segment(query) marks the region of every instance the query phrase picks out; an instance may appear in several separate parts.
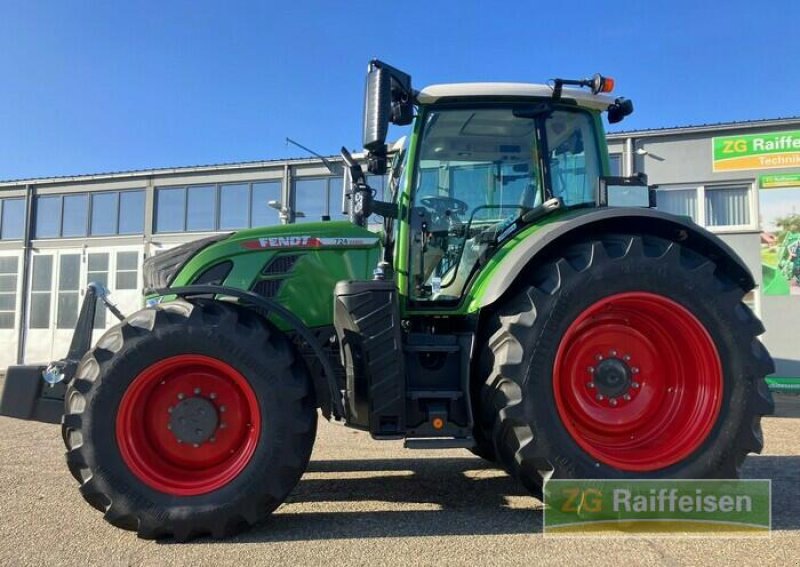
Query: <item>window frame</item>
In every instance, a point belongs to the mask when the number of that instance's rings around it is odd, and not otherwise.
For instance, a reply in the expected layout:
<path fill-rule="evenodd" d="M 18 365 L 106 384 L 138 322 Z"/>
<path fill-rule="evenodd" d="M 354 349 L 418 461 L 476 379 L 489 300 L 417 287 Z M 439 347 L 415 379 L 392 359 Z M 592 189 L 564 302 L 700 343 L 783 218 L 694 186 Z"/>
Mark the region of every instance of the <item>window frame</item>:
<path fill-rule="evenodd" d="M 133 250 L 117 250 L 114 255 L 114 291 L 135 291 L 140 289 L 139 276 L 140 264 L 140 252 Z M 135 283 L 134 287 L 119 287 L 119 278 L 120 274 L 135 274 Z M 131 269 L 124 268 L 120 268 L 120 257 L 125 254 L 132 255 L 136 258 L 135 268 Z M 111 280 L 111 275 L 109 271 L 109 280 Z"/>
<path fill-rule="evenodd" d="M 13 297 L 13 309 L 4 309 L 0 308 L 0 314 L 5 315 L 11 313 L 11 326 L 4 326 L 0 320 L 0 331 L 18 330 L 18 319 L 17 315 L 19 307 L 20 282 L 21 260 L 20 255 L 4 255 L 0 258 L 8 258 L 14 260 L 14 272 L 0 272 L 0 276 L 8 277 L 13 276 L 14 285 L 12 290 L 8 291 L 0 290 L 0 296 L 9 296 Z"/>
<path fill-rule="evenodd" d="M 685 191 L 690 190 L 694 191 L 697 204 L 697 224 L 714 233 L 723 234 L 730 233 L 755 232 L 759 230 L 758 221 L 759 215 L 758 196 L 754 180 L 735 180 L 706 183 L 695 185 L 680 184 L 672 185 L 660 185 L 656 187 L 656 191 Z M 750 222 L 746 224 L 714 225 L 709 225 L 706 207 L 706 192 L 724 189 L 733 189 L 735 188 L 746 188 L 748 193 L 747 200 Z"/>
<path fill-rule="evenodd" d="M 153 210 L 151 229 L 153 234 L 211 233 L 233 230 L 242 230 L 256 227 L 253 223 L 254 190 L 257 185 L 274 184 L 276 185 L 278 199 L 283 203 L 282 190 L 282 178 L 272 178 L 238 181 L 214 182 L 173 185 L 163 185 L 154 187 Z M 192 189 L 197 187 L 212 187 L 214 191 L 214 207 L 212 229 L 188 229 L 188 211 L 189 194 Z M 247 211 L 245 217 L 248 225 L 238 228 L 222 228 L 221 218 L 222 206 L 222 195 L 225 186 L 234 186 L 232 185 L 245 186 L 247 190 Z M 183 191 L 182 228 L 174 230 L 159 230 L 159 196 L 162 191 L 170 191 L 177 190 Z M 278 214 L 275 224 L 261 225 L 257 226 L 277 226 L 281 224 L 281 219 Z M 326 178 L 340 180 L 338 176 Z M 331 200 L 328 198 L 328 208 Z"/>
<path fill-rule="evenodd" d="M 308 175 L 306 176 L 297 176 L 292 179 L 292 193 L 291 197 L 292 203 L 292 215 L 294 218 L 294 224 L 298 224 L 310 222 L 321 222 L 323 216 L 327 216 L 329 220 L 332 220 L 331 207 L 331 192 L 337 190 L 331 184 L 342 181 L 340 176 L 324 175 Z M 317 219 L 306 216 L 306 211 L 298 211 L 297 198 L 298 197 L 297 184 L 301 182 L 307 182 L 310 181 L 324 181 L 324 201 L 322 215 Z M 303 212 L 305 216 L 301 217 L 295 216 L 299 212 Z"/>
<path fill-rule="evenodd" d="M 24 240 L 25 236 L 25 206 L 26 198 L 21 196 L 19 197 L 6 197 L 0 198 L 0 241 L 11 241 Z M 20 201 L 22 205 L 23 220 L 19 237 L 11 237 L 7 238 L 5 235 L 5 212 L 7 203 L 12 201 Z"/>
<path fill-rule="evenodd" d="M 66 192 L 58 193 L 46 193 L 38 194 L 34 197 L 33 208 L 33 220 L 32 227 L 34 240 L 71 239 L 102 238 L 121 236 L 139 236 L 144 234 L 144 226 L 146 207 L 146 188 L 136 188 L 107 190 Z M 99 195 L 115 195 L 116 204 L 113 208 L 114 217 L 114 233 L 93 234 L 93 218 L 95 207 L 95 198 Z M 120 224 L 122 201 L 122 194 L 139 194 L 142 202 L 141 213 L 141 229 L 135 232 L 120 232 Z M 85 232 L 81 235 L 64 236 L 65 202 L 68 197 L 82 197 L 86 199 L 83 223 Z M 39 235 L 40 199 L 52 199 L 58 201 L 58 213 L 57 234 L 44 236 Z"/>

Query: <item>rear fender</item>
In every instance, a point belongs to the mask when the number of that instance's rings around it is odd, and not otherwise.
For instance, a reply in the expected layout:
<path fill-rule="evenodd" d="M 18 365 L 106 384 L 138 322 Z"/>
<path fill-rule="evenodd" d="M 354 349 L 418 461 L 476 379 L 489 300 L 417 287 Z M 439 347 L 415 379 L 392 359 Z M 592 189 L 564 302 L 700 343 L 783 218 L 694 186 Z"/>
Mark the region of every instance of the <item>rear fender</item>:
<path fill-rule="evenodd" d="M 661 237 L 674 241 L 712 260 L 719 269 L 746 291 L 755 288 L 755 281 L 748 267 L 732 248 L 715 235 L 688 219 L 651 209 L 625 208 L 599 208 L 578 216 L 572 216 L 546 224 L 528 238 L 515 246 L 489 274 L 488 283 L 477 300 L 477 308 L 485 308 L 495 303 L 524 276 L 526 268 L 540 258 L 546 257 L 553 251 L 562 248 L 579 239 L 583 239 L 604 233 L 633 232 Z"/>

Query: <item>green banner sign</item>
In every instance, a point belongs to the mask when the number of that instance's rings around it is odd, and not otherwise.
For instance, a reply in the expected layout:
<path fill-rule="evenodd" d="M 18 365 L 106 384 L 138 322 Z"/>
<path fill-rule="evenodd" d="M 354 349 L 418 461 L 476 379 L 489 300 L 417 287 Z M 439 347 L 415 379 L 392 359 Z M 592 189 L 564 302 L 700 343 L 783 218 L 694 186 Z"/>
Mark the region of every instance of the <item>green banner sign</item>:
<path fill-rule="evenodd" d="M 763 175 L 759 176 L 759 187 L 763 189 L 768 189 L 794 187 L 800 187 L 800 173 L 790 173 L 787 174 Z"/>
<path fill-rule="evenodd" d="M 713 172 L 757 169 L 784 168 L 800 166 L 800 130 L 746 135 L 714 137 L 712 141 Z"/>
<path fill-rule="evenodd" d="M 771 524 L 771 485 L 769 480 L 550 480 L 545 485 L 545 505 L 543 530 L 546 535 L 614 532 L 633 533 L 717 533 L 729 535 L 732 531 L 743 535 L 768 534 Z"/>

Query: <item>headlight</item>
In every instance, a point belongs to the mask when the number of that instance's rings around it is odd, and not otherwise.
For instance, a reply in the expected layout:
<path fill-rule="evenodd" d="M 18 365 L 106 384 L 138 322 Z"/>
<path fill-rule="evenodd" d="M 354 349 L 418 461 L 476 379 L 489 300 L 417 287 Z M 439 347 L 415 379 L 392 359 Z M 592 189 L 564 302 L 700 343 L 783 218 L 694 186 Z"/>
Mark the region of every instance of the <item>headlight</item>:
<path fill-rule="evenodd" d="M 228 237 L 231 233 L 226 233 L 186 243 L 146 259 L 143 263 L 143 279 L 145 295 L 155 292 L 155 290 L 168 287 L 182 267 L 201 250 L 212 244 Z"/>

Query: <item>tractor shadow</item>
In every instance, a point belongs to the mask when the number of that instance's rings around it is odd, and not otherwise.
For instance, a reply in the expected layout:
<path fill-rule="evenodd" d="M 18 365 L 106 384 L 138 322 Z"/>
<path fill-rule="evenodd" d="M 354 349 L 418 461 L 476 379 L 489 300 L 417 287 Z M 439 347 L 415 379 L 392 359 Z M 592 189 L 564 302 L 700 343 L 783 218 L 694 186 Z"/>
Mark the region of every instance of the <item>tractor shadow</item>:
<path fill-rule="evenodd" d="M 478 458 L 346 460 L 312 461 L 305 476 L 283 506 L 264 523 L 227 541 L 238 543 L 398 537 L 540 534 L 542 529 L 542 503 L 528 494 L 512 479 Z M 800 530 L 800 456 L 750 456 L 743 468 L 742 478 L 772 478 L 773 530 Z"/>
<path fill-rule="evenodd" d="M 264 523 L 250 531 L 233 538 L 232 542 L 256 542 L 366 538 L 467 535 L 528 534 L 541 532 L 542 510 L 540 501 L 530 496 L 517 482 L 478 458 L 466 458 L 339 460 L 311 461 L 305 475 L 283 506 Z"/>

